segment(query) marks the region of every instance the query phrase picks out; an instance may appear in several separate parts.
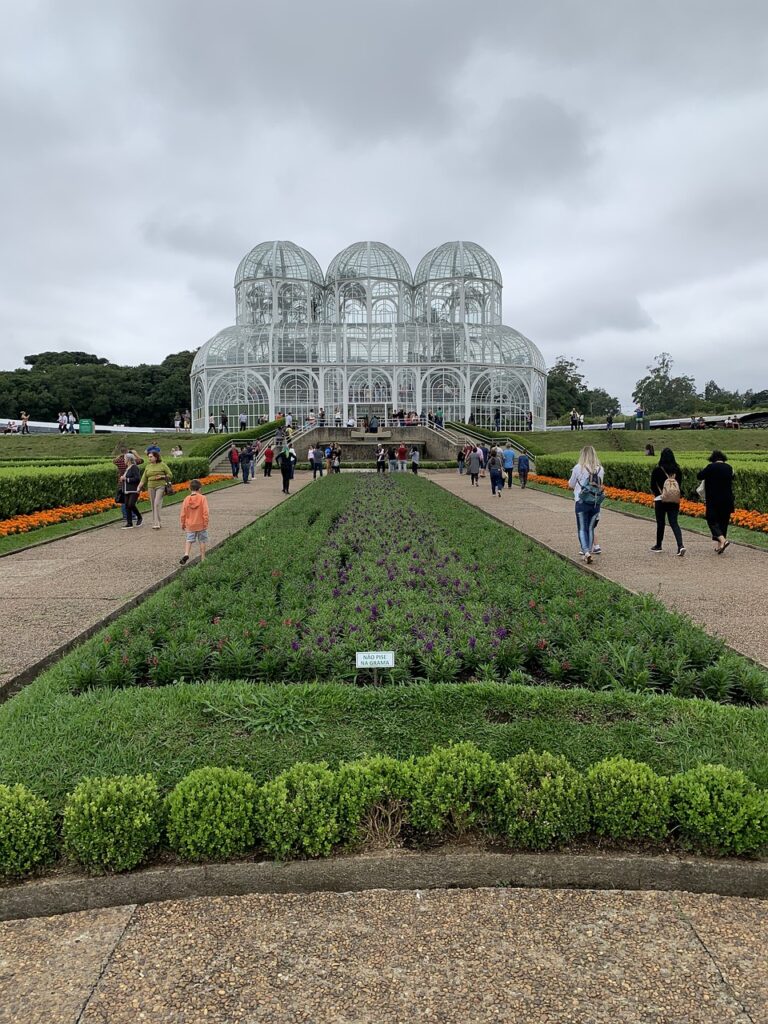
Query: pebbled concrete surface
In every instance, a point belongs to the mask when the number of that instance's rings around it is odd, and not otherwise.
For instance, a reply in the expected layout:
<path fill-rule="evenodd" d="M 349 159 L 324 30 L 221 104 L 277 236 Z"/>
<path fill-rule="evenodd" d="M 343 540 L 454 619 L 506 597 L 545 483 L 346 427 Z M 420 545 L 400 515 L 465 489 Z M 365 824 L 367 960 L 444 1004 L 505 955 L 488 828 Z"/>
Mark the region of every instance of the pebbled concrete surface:
<path fill-rule="evenodd" d="M 760 901 L 669 893 L 627 893 L 559 890 L 478 889 L 247 896 L 162 903 L 116 911 L 103 938 L 94 935 L 92 955 L 74 963 L 70 945 L 102 911 L 34 922 L 13 922 L 0 926 L 0 949 L 12 948 L 24 978 L 22 1017 L 0 1000 L 0 1022 L 38 1020 L 58 1024 L 134 1024 L 139 1021 L 185 1024 L 291 1024 L 301 1022 L 339 1024 L 407 1024 L 424 1021 L 459 1024 L 512 1021 L 594 1024 L 754 1024 L 768 1020 L 765 984 L 767 904 Z M 76 1000 L 64 988 L 91 993 L 79 1017 Z M 102 956 L 115 940 L 105 968 Z"/>
<path fill-rule="evenodd" d="M 715 555 L 708 536 L 684 530 L 686 557 L 678 559 L 673 537 L 667 527 L 663 553 L 655 554 L 648 549 L 655 543 L 655 523 L 604 510 L 596 534 L 603 551 L 589 569 L 634 591 L 651 594 L 672 610 L 685 613 L 711 633 L 722 637 L 730 646 L 758 662 L 768 666 L 768 616 L 765 611 L 766 583 L 768 576 L 768 553 L 733 543 L 722 556 Z M 515 485 L 511 492 L 505 488 L 500 499 L 491 495 L 489 479 L 480 479 L 480 487 L 472 487 L 466 474 L 428 471 L 424 474 L 433 482 L 581 565 L 572 499 Z"/>
<path fill-rule="evenodd" d="M 3 642 L 0 652 L 0 688 L 45 658 L 79 638 L 87 630 L 97 628 L 105 617 L 117 613 L 150 588 L 172 577 L 180 568 L 178 560 L 183 552 L 183 536 L 179 524 L 180 506 L 168 506 L 163 515 L 163 529 L 151 530 L 151 516 L 145 516 L 145 526 L 128 534 L 118 523 L 79 534 L 0 558 L 0 591 L 6 604 L 14 612 L 3 621 Z M 283 501 L 280 474 L 265 479 L 260 473 L 254 482 L 209 493 L 211 549 Z M 311 473 L 298 471 L 290 489 L 295 493 L 311 480 Z"/>

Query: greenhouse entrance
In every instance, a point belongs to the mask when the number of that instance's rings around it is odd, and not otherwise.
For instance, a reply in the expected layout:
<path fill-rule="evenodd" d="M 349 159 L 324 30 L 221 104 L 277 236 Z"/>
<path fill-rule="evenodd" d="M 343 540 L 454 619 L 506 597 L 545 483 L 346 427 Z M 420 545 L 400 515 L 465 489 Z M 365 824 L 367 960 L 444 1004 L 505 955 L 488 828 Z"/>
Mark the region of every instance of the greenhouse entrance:
<path fill-rule="evenodd" d="M 352 414 L 356 420 L 359 426 L 367 417 L 368 423 L 375 414 L 380 428 L 391 422 L 392 407 L 389 403 L 361 402 L 352 404 Z"/>

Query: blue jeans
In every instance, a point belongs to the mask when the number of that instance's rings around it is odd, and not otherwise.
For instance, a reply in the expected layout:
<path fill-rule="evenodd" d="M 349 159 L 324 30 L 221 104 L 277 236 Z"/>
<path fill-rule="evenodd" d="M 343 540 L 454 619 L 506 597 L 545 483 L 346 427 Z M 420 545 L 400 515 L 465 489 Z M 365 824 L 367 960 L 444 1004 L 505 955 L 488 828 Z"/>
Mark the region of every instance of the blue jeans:
<path fill-rule="evenodd" d="M 599 517 L 600 511 L 599 506 L 592 505 L 577 501 L 575 505 L 578 538 L 582 553 L 591 553 L 594 542 L 594 533 Z"/>
<path fill-rule="evenodd" d="M 242 477 L 243 483 L 246 484 L 248 483 L 251 467 L 250 461 L 241 463 Z"/>

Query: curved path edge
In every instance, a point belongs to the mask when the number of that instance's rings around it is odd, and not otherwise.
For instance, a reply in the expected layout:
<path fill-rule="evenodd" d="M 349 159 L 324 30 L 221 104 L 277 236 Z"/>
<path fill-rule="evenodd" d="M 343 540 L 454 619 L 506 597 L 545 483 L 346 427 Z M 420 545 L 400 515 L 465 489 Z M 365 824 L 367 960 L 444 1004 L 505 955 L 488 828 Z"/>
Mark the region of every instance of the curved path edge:
<path fill-rule="evenodd" d="M 252 862 L 154 867 L 121 875 L 45 878 L 0 888 L 0 921 L 57 915 L 78 911 L 191 898 L 266 893 L 351 892 L 374 889 L 405 890 L 501 887 L 567 889 L 673 891 L 768 899 L 768 860 L 753 861 L 612 853 L 509 853 L 494 851 L 440 850 L 428 852 L 395 850 L 378 853 L 285 863 Z"/>

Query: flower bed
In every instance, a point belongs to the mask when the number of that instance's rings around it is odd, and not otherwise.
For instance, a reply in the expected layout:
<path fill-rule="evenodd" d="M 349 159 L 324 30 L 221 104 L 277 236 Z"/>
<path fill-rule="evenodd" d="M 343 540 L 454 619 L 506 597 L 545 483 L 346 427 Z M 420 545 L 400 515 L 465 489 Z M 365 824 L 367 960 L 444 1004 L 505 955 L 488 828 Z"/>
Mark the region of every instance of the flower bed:
<path fill-rule="evenodd" d="M 713 855 L 761 854 L 768 848 L 768 791 L 759 789 L 742 772 L 708 764 L 670 777 L 657 774 L 645 764 L 623 758 L 604 759 L 582 773 L 562 757 L 531 751 L 500 763 L 471 743 L 462 743 L 403 761 L 381 756 L 341 764 L 334 772 L 324 763 L 298 763 L 261 785 L 243 768 L 200 767 L 181 779 L 164 800 L 152 774 L 83 779 L 67 799 L 59 822 L 47 802 L 22 786 L 0 786 L 0 876 L 21 877 L 48 864 L 62 852 L 88 872 L 125 871 L 142 865 L 156 853 L 161 842 L 183 861 L 206 861 L 258 854 L 277 859 L 328 856 L 336 849 L 361 847 L 372 837 L 415 843 L 467 836 L 501 842 L 514 849 L 545 850 L 591 836 L 615 841 L 674 844 L 683 849 Z"/>
<path fill-rule="evenodd" d="M 768 693 L 768 674 L 650 597 L 632 596 L 610 582 L 594 579 L 455 498 L 436 492 L 431 484 L 403 473 L 384 478 L 352 474 L 324 479 L 248 529 L 199 568 L 152 597 L 63 660 L 44 677 L 58 690 L 77 693 L 95 687 L 168 685 L 181 680 L 250 679 L 268 683 L 325 680 L 373 683 L 373 673 L 355 669 L 355 651 L 395 650 L 395 667 L 382 675 L 384 683 L 527 681 L 601 689 L 668 691 L 677 696 L 704 696 L 719 700 L 763 703 Z"/>
<path fill-rule="evenodd" d="M 115 498 L 111 497 L 89 502 L 64 506 L 25 515 L 19 515 L 0 521 L 0 537 L 29 532 L 36 529 L 90 516 L 116 508 Z M 231 479 L 230 474 L 213 474 L 199 478 L 204 485 Z M 188 488 L 189 480 L 173 484 L 174 493 Z M 149 493 L 145 491 L 140 494 L 140 499 L 148 501 Z M 114 468 L 110 472 L 114 477 Z"/>
<path fill-rule="evenodd" d="M 768 532 L 768 514 L 744 509 L 736 509 L 731 516 L 731 521 L 734 525 L 761 532 Z M 651 507 L 655 504 L 651 494 L 617 487 L 605 486 L 606 497 L 616 500 Z M 700 519 L 706 516 L 706 506 L 700 502 L 696 502 L 683 498 L 680 503 L 680 513 Z M 548 476 L 544 474 L 532 474 L 530 478 L 531 482 L 536 482 L 568 491 L 568 481 L 561 477 Z"/>

